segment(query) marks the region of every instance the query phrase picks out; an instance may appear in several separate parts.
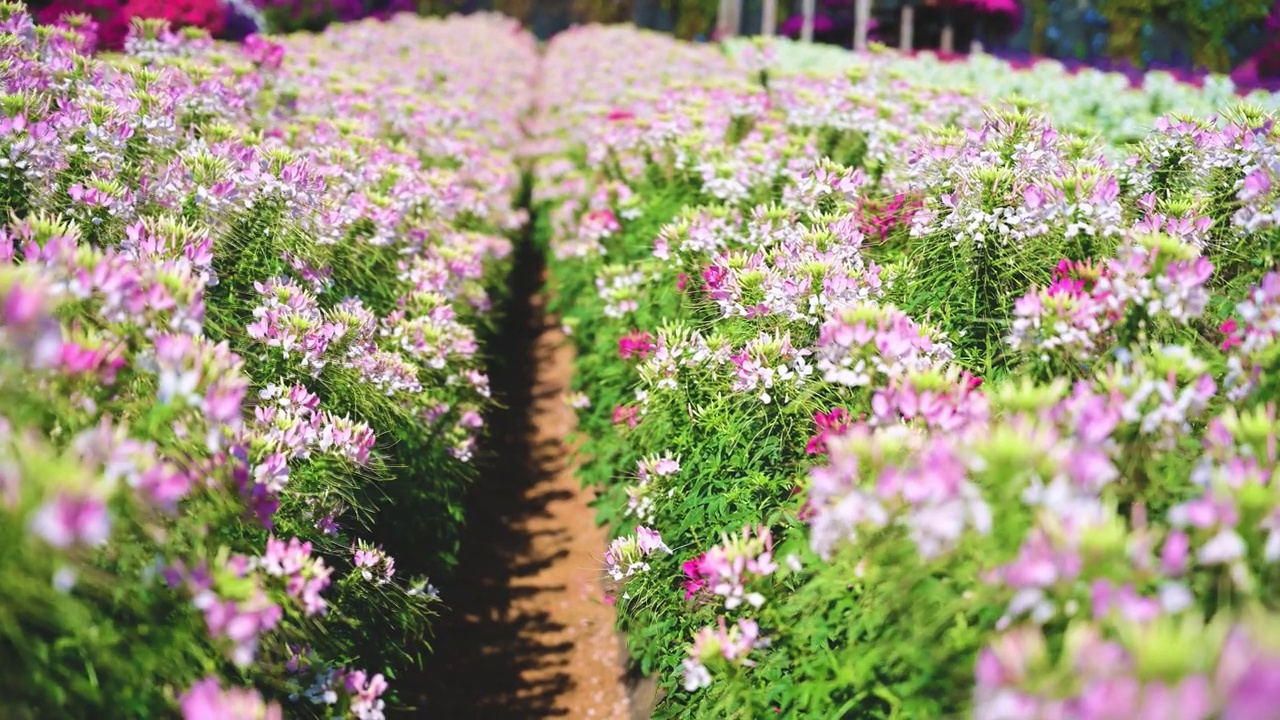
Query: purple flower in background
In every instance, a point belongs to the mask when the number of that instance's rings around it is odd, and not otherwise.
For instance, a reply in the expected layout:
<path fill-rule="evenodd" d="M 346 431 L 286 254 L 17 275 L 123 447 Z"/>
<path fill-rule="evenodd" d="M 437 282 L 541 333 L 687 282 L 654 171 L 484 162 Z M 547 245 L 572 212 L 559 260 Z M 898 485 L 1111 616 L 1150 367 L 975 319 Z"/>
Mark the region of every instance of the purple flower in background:
<path fill-rule="evenodd" d="M 798 14 L 790 17 L 779 26 L 779 34 L 788 37 L 799 37 L 802 32 L 804 17 Z M 829 16 L 816 12 L 813 19 L 813 30 L 815 34 L 821 34 L 832 32 L 836 27 L 834 22 Z M 876 26 L 873 19 L 872 27 Z"/>

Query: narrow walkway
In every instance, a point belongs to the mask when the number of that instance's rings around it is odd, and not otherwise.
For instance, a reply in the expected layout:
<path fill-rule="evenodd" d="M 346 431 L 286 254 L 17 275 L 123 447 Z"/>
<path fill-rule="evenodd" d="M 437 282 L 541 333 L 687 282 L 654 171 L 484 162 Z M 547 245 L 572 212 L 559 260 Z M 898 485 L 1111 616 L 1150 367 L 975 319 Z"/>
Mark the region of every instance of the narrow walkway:
<path fill-rule="evenodd" d="M 418 710 L 406 717 L 454 720 L 522 720 L 540 718 L 627 720 L 629 715 L 618 641 L 613 630 L 613 609 L 603 602 L 600 581 L 605 535 L 594 523 L 594 514 L 569 465 L 564 440 L 576 420 L 563 398 L 572 374 L 572 354 L 558 328 L 548 327 L 537 291 L 543 268 L 536 252 L 525 243 L 519 252 L 506 328 L 495 352 L 501 353 L 507 370 L 491 377 L 495 394 L 508 408 L 493 415 L 491 430 L 497 456 L 478 483 L 467 511 L 468 525 L 457 577 L 441 591 L 452 612 L 437 621 L 441 635 L 432 641 L 433 650 L 422 683 Z"/>

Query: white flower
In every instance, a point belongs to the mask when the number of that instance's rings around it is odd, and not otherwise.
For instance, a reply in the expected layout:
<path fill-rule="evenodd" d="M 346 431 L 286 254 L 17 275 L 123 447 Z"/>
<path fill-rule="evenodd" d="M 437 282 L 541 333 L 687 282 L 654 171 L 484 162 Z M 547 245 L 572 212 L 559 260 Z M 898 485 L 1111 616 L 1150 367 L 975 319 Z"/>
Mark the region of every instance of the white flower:
<path fill-rule="evenodd" d="M 712 679 L 710 674 L 706 667 L 698 660 L 690 658 L 683 661 L 684 679 L 684 686 L 687 691 L 692 692 L 710 685 Z"/>
<path fill-rule="evenodd" d="M 1246 548 L 1243 540 L 1234 530 L 1223 529 L 1201 547 L 1197 555 L 1199 562 L 1208 565 L 1229 563 L 1243 557 Z"/>

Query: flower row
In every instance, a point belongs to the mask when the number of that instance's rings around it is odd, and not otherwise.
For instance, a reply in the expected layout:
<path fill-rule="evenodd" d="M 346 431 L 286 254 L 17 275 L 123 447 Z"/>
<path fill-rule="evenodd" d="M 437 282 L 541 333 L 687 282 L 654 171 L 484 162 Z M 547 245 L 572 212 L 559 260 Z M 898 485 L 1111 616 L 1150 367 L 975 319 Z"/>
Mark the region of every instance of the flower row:
<path fill-rule="evenodd" d="M 1003 80 L 974 95 L 903 79 L 905 60 L 859 60 L 843 77 L 782 72 L 767 45 L 733 58 L 626 29 L 584 28 L 553 39 L 545 63 L 535 210 L 551 260 L 553 306 L 579 355 L 574 396 L 584 441 L 583 480 L 603 494 L 601 513 L 619 535 L 605 555 L 606 581 L 637 666 L 661 677 L 661 717 L 1264 718 L 1278 703 L 1274 602 L 1280 547 L 1276 416 L 1280 290 L 1277 262 L 1280 159 L 1275 117 L 1247 103 L 1223 108 L 1219 119 L 1160 118 L 1136 140 L 1099 145 L 1087 115 L 1076 132 L 1054 125 L 1055 107 L 1003 95 Z"/>
<path fill-rule="evenodd" d="M 319 34 L 223 45 L 157 21 L 134 22 L 122 56 L 91 56 L 82 19 L 37 27 L 21 4 L 0 3 L 4 107 L 0 121 L 0 201 L 10 219 L 0 234 L 0 575 L 7 652 L 5 713 L 109 717 L 251 718 L 299 716 L 379 718 L 397 693 L 386 681 L 414 663 L 439 598 L 426 576 L 446 577 L 457 553 L 462 498 L 471 477 L 490 394 L 483 348 L 512 247 L 508 235 L 524 223 L 515 153 L 537 59 L 531 37 L 497 16 L 352 24 Z"/>

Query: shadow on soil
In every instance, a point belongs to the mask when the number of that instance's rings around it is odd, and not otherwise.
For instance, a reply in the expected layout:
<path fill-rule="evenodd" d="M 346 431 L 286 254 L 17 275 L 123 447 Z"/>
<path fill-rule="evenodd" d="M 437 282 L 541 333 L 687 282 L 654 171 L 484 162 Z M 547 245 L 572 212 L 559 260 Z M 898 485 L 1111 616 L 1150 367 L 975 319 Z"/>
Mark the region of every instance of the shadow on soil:
<path fill-rule="evenodd" d="M 526 720 L 564 716 L 565 712 L 556 706 L 556 698 L 570 688 L 570 676 L 558 670 L 570 645 L 544 643 L 537 639 L 564 629 L 542 613 L 514 613 L 511 602 L 536 588 L 511 588 L 512 580 L 533 575 L 554 561 L 555 556 L 532 557 L 529 534 L 523 527 L 529 518 L 546 514 L 547 503 L 565 498 L 564 491 L 529 495 L 540 479 L 563 468 L 565 451 L 560 442 L 534 442 L 531 409 L 537 394 L 548 390 L 536 386 L 536 369 L 545 358 L 537 358 L 536 342 L 546 323 L 540 308 L 531 302 L 541 283 L 543 260 L 528 239 L 518 244 L 503 326 L 492 347 L 495 361 L 490 385 L 502 408 L 490 416 L 490 450 L 466 507 L 467 525 L 456 575 L 442 591 L 449 608 L 435 623 L 437 637 L 428 640 L 433 648 L 419 676 L 399 680 L 412 709 L 391 714 L 392 719 Z M 522 677 L 522 671 L 540 668 L 536 684 Z"/>

